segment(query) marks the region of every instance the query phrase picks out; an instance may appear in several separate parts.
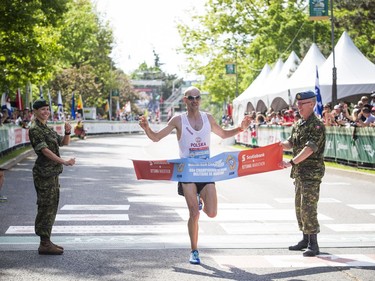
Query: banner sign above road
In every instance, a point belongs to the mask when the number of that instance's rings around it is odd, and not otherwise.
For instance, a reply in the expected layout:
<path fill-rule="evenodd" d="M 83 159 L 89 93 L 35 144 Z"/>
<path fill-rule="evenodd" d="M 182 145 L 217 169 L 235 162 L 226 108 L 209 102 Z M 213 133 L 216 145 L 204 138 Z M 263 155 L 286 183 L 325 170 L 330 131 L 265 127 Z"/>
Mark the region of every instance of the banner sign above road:
<path fill-rule="evenodd" d="M 313 20 L 324 20 L 329 18 L 328 13 L 328 0 L 309 0 L 309 5 L 310 19 Z"/>
<path fill-rule="evenodd" d="M 232 63 L 229 63 L 225 65 L 226 74 L 229 75 L 235 75 L 236 73 L 236 64 Z"/>
<path fill-rule="evenodd" d="M 272 144 L 267 146 L 254 149 L 235 152 L 225 152 L 208 159 L 204 159 L 186 158 L 170 160 L 147 161 L 143 160 L 133 160 L 134 169 L 138 180 L 142 179 L 155 180 L 167 180 L 183 182 L 213 182 L 225 180 L 248 175 L 272 171 L 282 169 L 279 164 L 282 160 L 283 152 L 282 147 L 278 144 Z"/>

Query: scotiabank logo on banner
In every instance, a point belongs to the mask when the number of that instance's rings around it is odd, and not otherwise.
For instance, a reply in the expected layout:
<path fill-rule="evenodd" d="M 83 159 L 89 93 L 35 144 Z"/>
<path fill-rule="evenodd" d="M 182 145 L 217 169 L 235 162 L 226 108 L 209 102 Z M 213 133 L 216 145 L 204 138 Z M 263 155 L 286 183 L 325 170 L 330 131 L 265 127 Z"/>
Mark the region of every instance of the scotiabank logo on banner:
<path fill-rule="evenodd" d="M 257 173 L 261 173 L 267 171 L 280 169 L 279 164 L 282 159 L 282 147 L 277 144 L 273 144 L 265 147 L 261 147 L 256 149 L 243 151 L 239 152 L 239 163 L 238 176 L 242 176 Z"/>

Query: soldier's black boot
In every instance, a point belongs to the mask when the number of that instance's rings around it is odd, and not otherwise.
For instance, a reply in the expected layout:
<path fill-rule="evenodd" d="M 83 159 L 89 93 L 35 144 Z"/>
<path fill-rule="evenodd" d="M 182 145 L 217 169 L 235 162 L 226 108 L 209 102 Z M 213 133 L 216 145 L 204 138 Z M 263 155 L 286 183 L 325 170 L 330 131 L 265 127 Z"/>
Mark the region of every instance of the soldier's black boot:
<path fill-rule="evenodd" d="M 289 246 L 289 250 L 294 251 L 298 251 L 304 249 L 306 249 L 308 246 L 308 234 L 303 234 L 303 239 L 300 241 L 295 245 Z"/>
<path fill-rule="evenodd" d="M 319 248 L 317 240 L 317 234 L 309 234 L 309 241 L 308 246 L 306 250 L 303 254 L 303 256 L 308 257 L 313 257 L 320 254 L 319 249 Z"/>

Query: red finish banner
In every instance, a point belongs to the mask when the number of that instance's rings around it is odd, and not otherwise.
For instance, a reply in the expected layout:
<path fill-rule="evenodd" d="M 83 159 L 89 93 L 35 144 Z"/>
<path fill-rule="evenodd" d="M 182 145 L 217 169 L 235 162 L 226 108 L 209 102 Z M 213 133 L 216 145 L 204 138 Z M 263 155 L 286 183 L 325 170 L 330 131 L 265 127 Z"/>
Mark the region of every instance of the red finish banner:
<path fill-rule="evenodd" d="M 237 152 L 225 152 L 208 159 L 204 159 L 184 158 L 182 159 L 150 161 L 144 160 L 133 160 L 133 165 L 136 173 L 137 179 L 158 180 L 166 180 L 186 182 L 202 182 L 219 181 L 254 174 L 267 172 L 282 169 L 278 164 L 282 161 L 283 151 L 282 147 L 277 143 L 254 149 Z"/>

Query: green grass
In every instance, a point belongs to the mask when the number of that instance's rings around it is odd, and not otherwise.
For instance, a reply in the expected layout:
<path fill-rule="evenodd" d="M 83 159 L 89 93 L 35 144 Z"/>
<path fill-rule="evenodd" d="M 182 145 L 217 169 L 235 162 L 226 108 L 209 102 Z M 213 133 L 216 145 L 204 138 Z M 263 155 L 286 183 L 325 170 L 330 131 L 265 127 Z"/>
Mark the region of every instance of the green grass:
<path fill-rule="evenodd" d="M 25 146 L 27 147 L 16 148 L 18 149 L 12 150 L 12 151 L 8 153 L 3 156 L 1 156 L 0 161 L 0 166 L 1 166 L 5 163 L 14 158 L 27 151 L 31 149 L 32 148 Z"/>
<path fill-rule="evenodd" d="M 338 163 L 325 161 L 325 166 L 328 167 L 334 168 L 351 171 L 361 172 L 375 175 L 375 170 L 368 169 L 364 168 L 358 168 L 341 164 Z M 237 144 L 233 145 L 234 148 L 242 150 L 250 149 L 252 148 L 244 146 L 242 145 Z M 285 154 L 282 156 L 286 159 L 291 159 L 292 156 L 289 154 Z"/>

